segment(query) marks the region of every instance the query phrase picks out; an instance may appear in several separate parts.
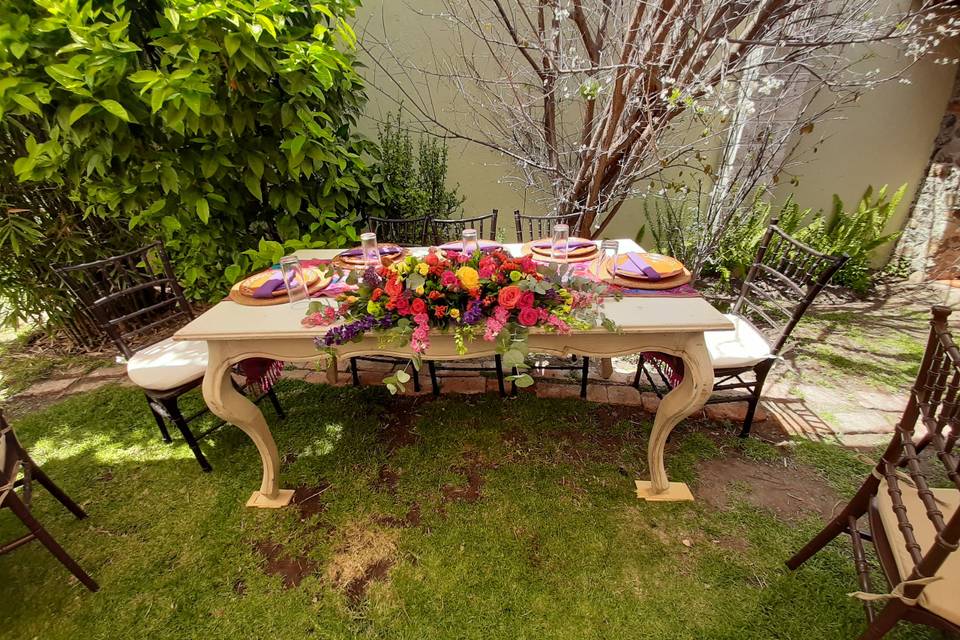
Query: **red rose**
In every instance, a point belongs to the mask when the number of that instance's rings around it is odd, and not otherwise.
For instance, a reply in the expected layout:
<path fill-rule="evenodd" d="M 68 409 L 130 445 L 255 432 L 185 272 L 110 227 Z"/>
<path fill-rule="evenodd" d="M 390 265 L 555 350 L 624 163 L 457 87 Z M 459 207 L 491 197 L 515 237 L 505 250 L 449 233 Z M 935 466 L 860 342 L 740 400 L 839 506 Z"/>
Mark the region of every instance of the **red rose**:
<path fill-rule="evenodd" d="M 431 266 L 435 266 L 439 264 L 440 260 L 436 254 L 431 252 L 424 258 L 424 262 Z"/>
<path fill-rule="evenodd" d="M 418 314 L 426 312 L 426 305 L 425 301 L 421 298 L 416 298 L 412 301 L 411 306 L 412 311 L 415 315 Z"/>
<path fill-rule="evenodd" d="M 525 291 L 521 296 L 518 302 L 518 307 L 523 308 L 529 308 L 533 306 L 534 302 L 534 293 L 531 291 Z"/>
<path fill-rule="evenodd" d="M 511 285 L 501 289 L 498 295 L 498 303 L 506 309 L 514 309 L 523 293 L 518 286 Z"/>
<path fill-rule="evenodd" d="M 518 320 L 520 324 L 529 327 L 536 325 L 539 320 L 540 315 L 538 311 L 531 307 L 527 307 L 521 309 L 518 315 Z"/>
<path fill-rule="evenodd" d="M 403 284 L 398 278 L 394 277 L 389 279 L 388 279 L 385 285 L 385 290 L 389 297 L 395 298 L 401 294 L 403 290 Z"/>
<path fill-rule="evenodd" d="M 410 314 L 410 306 L 407 298 L 402 297 L 397 300 L 396 307 L 398 313 L 405 316 Z"/>
<path fill-rule="evenodd" d="M 384 290 L 378 287 L 378 288 L 374 289 L 372 293 L 371 294 L 371 300 L 376 301 L 378 301 L 383 294 Z"/>

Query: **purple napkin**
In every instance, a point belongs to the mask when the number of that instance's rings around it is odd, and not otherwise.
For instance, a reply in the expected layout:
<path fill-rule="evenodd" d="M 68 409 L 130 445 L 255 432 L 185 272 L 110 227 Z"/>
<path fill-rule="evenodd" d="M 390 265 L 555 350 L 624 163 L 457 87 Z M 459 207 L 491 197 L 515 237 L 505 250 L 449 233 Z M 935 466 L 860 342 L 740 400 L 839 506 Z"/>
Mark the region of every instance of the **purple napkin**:
<path fill-rule="evenodd" d="M 500 243 L 493 241 L 480 239 L 478 243 L 480 250 L 484 252 L 492 251 L 502 247 Z M 441 250 L 458 252 L 462 251 L 462 241 L 455 241 L 444 244 L 439 247 Z"/>
<path fill-rule="evenodd" d="M 399 253 L 403 250 L 399 247 L 389 247 L 378 247 L 379 253 L 381 255 L 391 255 Z M 350 257 L 362 255 L 362 247 L 358 247 L 343 252 L 338 255 L 342 256 L 346 256 Z"/>
<path fill-rule="evenodd" d="M 582 241 L 570 241 L 567 245 L 568 250 L 577 249 L 586 247 L 597 246 L 593 241 L 580 240 Z M 532 246 L 536 248 L 546 249 L 547 248 L 552 248 L 553 244 L 552 241 L 543 241 L 532 244 Z"/>
<path fill-rule="evenodd" d="M 285 289 L 286 285 L 283 279 L 282 272 L 277 269 L 270 278 L 256 289 L 252 294 L 254 298 L 271 298 L 273 293 L 277 290 L 282 288 Z"/>
<path fill-rule="evenodd" d="M 660 274 L 648 263 L 643 258 L 641 253 L 631 252 L 626 254 L 626 259 L 624 263 L 618 265 L 617 269 L 619 270 L 625 267 L 633 267 L 633 269 L 624 269 L 624 271 L 636 273 L 641 273 L 647 277 L 650 281 L 656 281 L 661 279 Z"/>

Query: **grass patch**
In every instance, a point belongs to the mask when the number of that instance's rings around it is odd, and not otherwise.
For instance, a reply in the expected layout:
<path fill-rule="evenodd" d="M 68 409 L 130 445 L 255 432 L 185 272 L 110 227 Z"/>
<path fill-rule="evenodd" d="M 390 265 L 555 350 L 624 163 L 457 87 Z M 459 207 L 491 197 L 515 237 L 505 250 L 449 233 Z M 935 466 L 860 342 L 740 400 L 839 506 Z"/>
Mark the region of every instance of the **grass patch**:
<path fill-rule="evenodd" d="M 786 522 L 767 511 L 735 499 L 720 511 L 702 502 L 670 504 L 638 503 L 633 491 L 633 473 L 644 474 L 649 421 L 640 416 L 578 401 L 461 396 L 413 403 L 388 397 L 381 389 L 333 388 L 286 381 L 278 389 L 289 415 L 282 423 L 268 413 L 284 462 L 281 484 L 315 489 L 309 509 L 250 510 L 242 504 L 259 482 L 260 464 L 251 442 L 238 430 L 227 426 L 204 445 L 215 471 L 203 475 L 184 444 L 163 445 L 138 390 L 114 387 L 78 396 L 17 421 L 18 434 L 50 474 L 90 512 L 89 520 L 75 521 L 40 489 L 35 498 L 35 513 L 103 586 L 100 594 L 88 594 L 38 545 L 28 545 L 0 561 L 0 616 L 9 637 L 44 638 L 442 638 L 609 638 L 613 637 L 742 639 L 855 637 L 864 626 L 860 605 L 844 595 L 855 588 L 854 568 L 844 543 L 833 544 L 796 573 L 787 571 L 782 562 L 818 530 L 818 517 Z M 680 429 L 668 445 L 671 478 L 695 483 L 700 460 L 723 461 L 727 445 L 694 430 Z M 862 478 L 862 471 L 824 444 L 797 450 L 840 487 Z M 263 548 L 310 568 L 296 587 L 285 588 L 283 577 L 271 569 Z M 773 455 L 765 447 L 744 444 L 736 454 L 763 460 Z M 0 514 L 0 539 L 12 538 L 19 529 L 8 513 Z M 936 638 L 926 630 L 903 626 L 890 638 Z"/>

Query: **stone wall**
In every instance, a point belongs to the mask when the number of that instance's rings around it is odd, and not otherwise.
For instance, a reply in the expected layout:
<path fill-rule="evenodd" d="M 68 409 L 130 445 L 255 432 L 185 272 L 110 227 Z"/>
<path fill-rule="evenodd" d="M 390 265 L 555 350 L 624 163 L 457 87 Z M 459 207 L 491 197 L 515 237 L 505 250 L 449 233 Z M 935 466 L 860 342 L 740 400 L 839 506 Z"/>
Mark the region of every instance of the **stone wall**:
<path fill-rule="evenodd" d="M 960 73 L 958 73 L 947 109 L 941 122 L 940 129 L 935 141 L 927 173 L 915 197 L 910 216 L 899 240 L 895 255 L 907 261 L 911 281 L 920 281 L 931 279 L 957 279 L 960 262 L 960 231 L 958 227 L 958 195 L 960 187 Z"/>

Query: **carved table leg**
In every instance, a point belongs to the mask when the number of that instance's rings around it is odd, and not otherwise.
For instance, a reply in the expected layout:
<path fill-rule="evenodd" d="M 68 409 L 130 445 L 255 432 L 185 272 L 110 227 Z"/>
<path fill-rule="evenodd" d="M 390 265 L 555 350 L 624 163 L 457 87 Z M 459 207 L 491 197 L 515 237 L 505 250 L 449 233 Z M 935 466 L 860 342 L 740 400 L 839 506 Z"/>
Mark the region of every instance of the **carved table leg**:
<path fill-rule="evenodd" d="M 684 374 L 682 382 L 662 399 L 656 414 L 648 448 L 648 463 L 651 481 L 636 481 L 638 498 L 653 501 L 677 501 L 694 499 L 689 489 L 684 483 L 668 481 L 664 463 L 664 450 L 669 434 L 679 422 L 702 407 L 712 393 L 714 380 L 712 366 L 702 333 L 690 335 L 684 342 L 681 355 L 684 362 Z"/>
<path fill-rule="evenodd" d="M 602 379 L 608 380 L 612 377 L 613 371 L 612 358 L 602 358 L 600 362 L 600 375 Z"/>
<path fill-rule="evenodd" d="M 262 413 L 256 405 L 236 390 L 231 382 L 231 365 L 229 359 L 228 343 L 211 340 L 208 344 L 208 365 L 202 388 L 204 399 L 207 405 L 214 414 L 244 431 L 253 441 L 262 460 L 263 472 L 260 490 L 253 493 L 247 503 L 249 507 L 278 508 L 287 505 L 292 498 L 293 490 L 279 490 L 278 477 L 280 458 L 274 439 Z"/>

